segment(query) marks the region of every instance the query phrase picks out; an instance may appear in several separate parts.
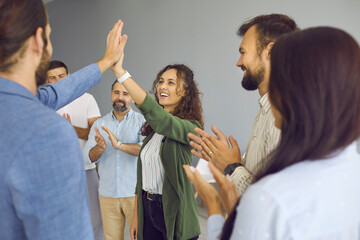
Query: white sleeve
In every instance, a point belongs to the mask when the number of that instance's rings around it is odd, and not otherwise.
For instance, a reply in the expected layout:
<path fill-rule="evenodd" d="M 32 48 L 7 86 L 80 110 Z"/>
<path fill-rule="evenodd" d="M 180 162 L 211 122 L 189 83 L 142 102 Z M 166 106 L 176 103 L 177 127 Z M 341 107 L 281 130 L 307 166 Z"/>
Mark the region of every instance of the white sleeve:
<path fill-rule="evenodd" d="M 240 203 L 237 207 L 237 213 L 231 237 L 231 239 L 290 239 L 290 232 L 287 219 L 279 204 L 272 196 L 262 189 L 256 186 L 251 186 L 246 191 L 242 197 Z"/>

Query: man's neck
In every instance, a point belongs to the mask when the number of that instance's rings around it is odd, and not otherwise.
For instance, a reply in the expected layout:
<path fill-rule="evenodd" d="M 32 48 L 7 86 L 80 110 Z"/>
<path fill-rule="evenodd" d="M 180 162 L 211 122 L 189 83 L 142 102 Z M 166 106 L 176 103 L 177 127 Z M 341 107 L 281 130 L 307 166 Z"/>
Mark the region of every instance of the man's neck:
<path fill-rule="evenodd" d="M 268 88 L 269 84 L 269 83 L 270 82 L 265 80 L 261 82 L 258 86 L 258 90 L 261 97 L 265 95 L 269 90 Z"/>
<path fill-rule="evenodd" d="M 27 89 L 34 95 L 36 95 L 37 90 L 37 86 L 35 78 L 35 72 L 34 70 L 30 71 L 32 70 L 24 64 L 20 69 L 19 64 L 14 65 L 9 71 L 5 72 L 0 72 L 0 77 L 8 79 L 21 85 Z"/>
<path fill-rule="evenodd" d="M 126 115 L 130 110 L 130 106 L 126 111 L 122 112 L 117 112 L 113 110 L 113 113 L 116 119 L 120 122 L 123 120 Z"/>

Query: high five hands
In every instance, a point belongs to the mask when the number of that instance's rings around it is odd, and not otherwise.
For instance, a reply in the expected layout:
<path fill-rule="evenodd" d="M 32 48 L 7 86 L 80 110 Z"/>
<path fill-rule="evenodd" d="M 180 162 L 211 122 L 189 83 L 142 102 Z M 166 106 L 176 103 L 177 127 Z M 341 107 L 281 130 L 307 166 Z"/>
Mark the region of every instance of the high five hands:
<path fill-rule="evenodd" d="M 201 136 L 200 137 L 192 133 L 188 133 L 188 137 L 194 141 L 189 142 L 191 146 L 197 150 L 191 150 L 192 154 L 197 157 L 202 158 L 212 163 L 222 172 L 229 164 L 236 163 L 241 163 L 241 156 L 240 149 L 236 140 L 230 135 L 229 139 L 218 129 L 213 125 L 212 125 L 211 129 L 217 137 L 212 136 L 205 131 L 199 128 L 195 128 L 194 131 Z"/>
<path fill-rule="evenodd" d="M 104 56 L 97 63 L 100 69 L 101 73 L 104 73 L 108 68 L 113 66 L 120 61 L 123 57 L 124 48 L 127 40 L 127 35 L 122 35 L 123 22 L 120 20 L 118 20 L 110 31 L 107 37 L 107 44 Z"/>
<path fill-rule="evenodd" d="M 111 69 L 116 77 L 118 78 L 123 75 L 124 75 L 126 71 L 123 69 L 124 51 L 124 50 L 128 37 L 126 34 L 122 35 L 121 36 L 121 31 L 120 32 L 119 43 L 119 44 L 121 47 L 121 55 L 119 59 L 115 64 L 111 66 Z M 122 22 L 121 29 L 119 29 L 122 30 L 123 24 L 123 22 Z"/>

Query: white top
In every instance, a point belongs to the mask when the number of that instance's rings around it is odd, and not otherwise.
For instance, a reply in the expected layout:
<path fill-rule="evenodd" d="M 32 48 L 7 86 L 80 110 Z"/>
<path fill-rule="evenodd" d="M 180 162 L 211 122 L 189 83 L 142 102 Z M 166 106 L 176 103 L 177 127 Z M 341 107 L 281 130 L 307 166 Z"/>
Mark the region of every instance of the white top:
<path fill-rule="evenodd" d="M 82 128 L 90 128 L 88 121 L 88 119 L 101 116 L 100 111 L 96 102 L 94 98 L 91 94 L 86 93 L 81 96 L 69 104 L 58 110 L 57 113 L 62 116 L 64 113 L 68 113 L 70 116 L 72 125 Z M 89 165 L 84 159 L 84 166 L 86 170 L 92 169 L 96 167 L 95 163 Z M 81 149 L 83 149 L 87 141 L 79 138 Z"/>
<path fill-rule="evenodd" d="M 155 133 L 149 141 L 144 147 L 140 154 L 142 165 L 142 188 L 143 190 L 151 193 L 162 194 L 162 190 L 164 178 L 164 169 L 160 157 L 160 149 L 161 143 L 164 137 L 165 136 Z"/>
<path fill-rule="evenodd" d="M 243 167 L 237 167 L 230 177 L 235 184 L 241 195 L 247 187 L 253 182 L 254 178 L 253 176 L 257 173 L 261 164 L 260 164 L 263 160 L 267 156 L 273 151 L 278 144 L 280 139 L 281 131 L 275 127 L 274 122 L 275 120 L 272 113 L 270 103 L 268 99 L 268 92 L 259 99 L 260 110 L 257 115 L 253 126 L 252 133 L 250 137 L 246 151 L 246 155 L 242 160 Z"/>
<path fill-rule="evenodd" d="M 267 176 L 247 189 L 243 195 L 237 209 L 237 214 L 231 239 L 271 239 L 314 240 L 360 240 L 360 156 L 357 152 L 355 144 L 351 144 L 341 152 L 326 159 L 311 161 L 305 161 L 291 166 L 275 174 Z M 223 217 L 219 215 L 213 215 L 208 220 L 208 239 L 216 239 L 222 228 Z"/>

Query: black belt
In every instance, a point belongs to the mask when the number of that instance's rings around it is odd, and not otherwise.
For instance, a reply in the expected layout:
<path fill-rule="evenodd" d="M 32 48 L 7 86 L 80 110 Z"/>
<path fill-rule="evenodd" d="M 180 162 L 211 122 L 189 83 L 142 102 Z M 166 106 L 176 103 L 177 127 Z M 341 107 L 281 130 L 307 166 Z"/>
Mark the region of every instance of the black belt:
<path fill-rule="evenodd" d="M 148 200 L 153 201 L 162 202 L 162 195 L 160 194 L 156 194 L 148 192 L 143 190 L 142 193 L 143 193 L 143 197 Z"/>

